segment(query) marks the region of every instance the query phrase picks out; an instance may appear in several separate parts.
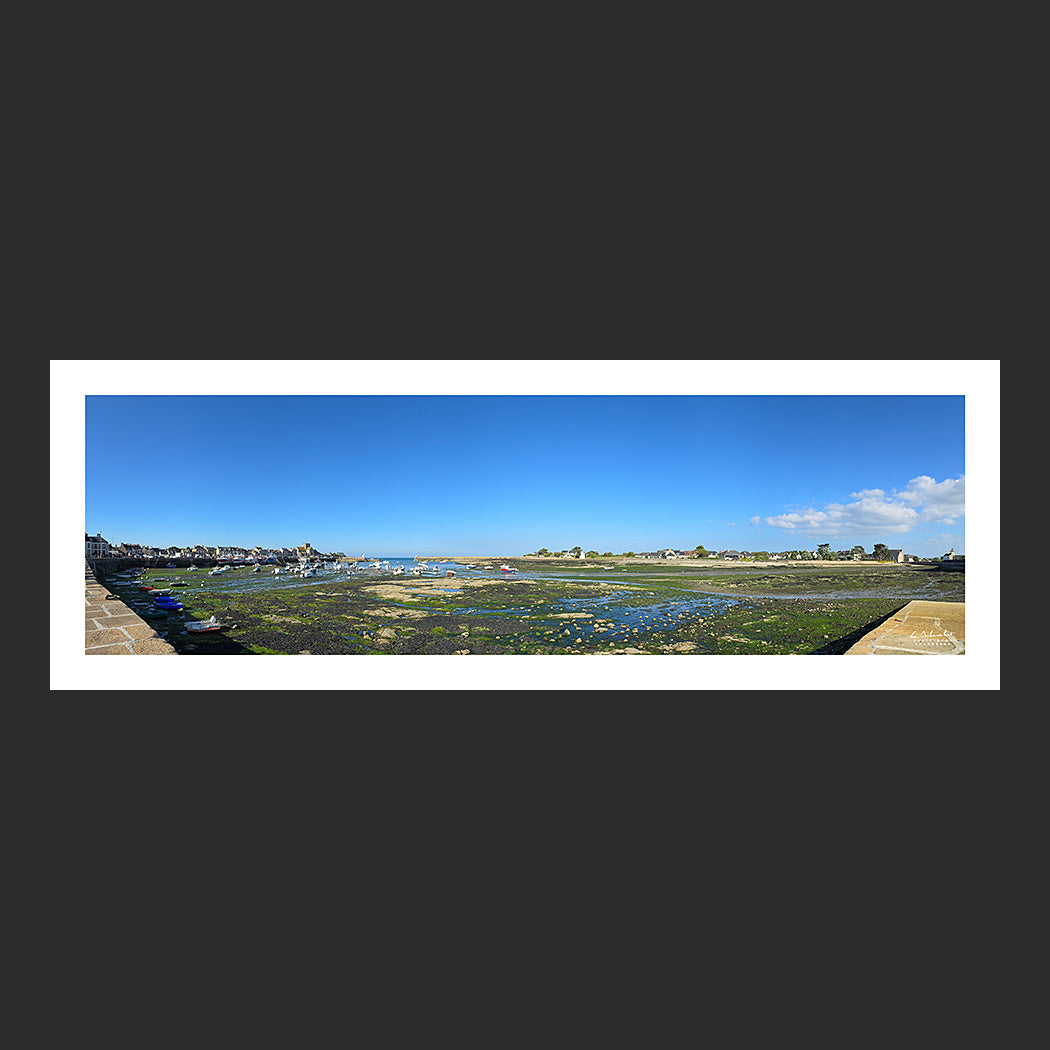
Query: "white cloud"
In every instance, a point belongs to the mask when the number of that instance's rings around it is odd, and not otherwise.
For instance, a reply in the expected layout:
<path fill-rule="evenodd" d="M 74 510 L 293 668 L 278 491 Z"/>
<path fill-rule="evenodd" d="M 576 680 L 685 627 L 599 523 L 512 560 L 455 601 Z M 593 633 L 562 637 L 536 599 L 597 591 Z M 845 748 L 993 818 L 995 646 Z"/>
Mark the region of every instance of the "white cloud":
<path fill-rule="evenodd" d="M 910 504 L 919 508 L 921 521 L 935 521 L 946 524 L 955 524 L 955 519 L 965 515 L 965 475 L 955 479 L 948 479 L 939 483 L 929 476 L 923 475 L 910 480 L 906 489 L 899 494 L 900 498 Z"/>
<path fill-rule="evenodd" d="M 911 532 L 920 523 L 932 521 L 954 524 L 955 519 L 964 515 L 964 476 L 938 483 L 933 478 L 923 475 L 910 480 L 904 489 L 888 495 L 883 489 L 866 489 L 850 493 L 851 503 L 828 503 L 822 511 L 814 508 L 751 520 L 753 524 L 760 520 L 770 526 L 803 533 L 819 533 L 829 538 L 858 532 L 901 533 Z"/>

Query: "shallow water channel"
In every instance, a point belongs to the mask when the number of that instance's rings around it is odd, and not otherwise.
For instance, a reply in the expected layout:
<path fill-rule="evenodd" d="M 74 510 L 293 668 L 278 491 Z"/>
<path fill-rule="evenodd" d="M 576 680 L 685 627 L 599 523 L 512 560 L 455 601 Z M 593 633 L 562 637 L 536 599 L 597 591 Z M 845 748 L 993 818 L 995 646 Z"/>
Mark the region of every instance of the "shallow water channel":
<path fill-rule="evenodd" d="M 631 587 L 603 596 L 556 599 L 543 613 L 530 606 L 505 606 L 495 609 L 486 606 L 454 605 L 449 611 L 456 616 L 496 616 L 525 622 L 527 633 L 556 632 L 575 641 L 591 641 L 602 634 L 602 641 L 611 643 L 630 642 L 632 634 L 649 631 L 671 630 L 715 616 L 746 601 L 744 597 L 704 594 L 688 591 L 662 595 Z M 405 603 L 406 607 L 437 613 L 447 611 L 443 608 Z M 461 587 L 437 588 L 443 594 L 461 593 Z"/>

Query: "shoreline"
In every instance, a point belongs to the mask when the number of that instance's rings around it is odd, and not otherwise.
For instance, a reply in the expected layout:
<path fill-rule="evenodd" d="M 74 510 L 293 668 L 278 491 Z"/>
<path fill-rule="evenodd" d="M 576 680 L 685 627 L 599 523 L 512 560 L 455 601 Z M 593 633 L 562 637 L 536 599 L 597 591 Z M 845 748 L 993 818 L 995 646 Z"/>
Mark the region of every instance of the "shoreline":
<path fill-rule="evenodd" d="M 591 558 L 551 558 L 532 555 L 524 556 L 491 555 L 487 556 L 414 556 L 414 562 L 448 562 L 456 564 L 469 564 L 502 562 L 509 563 L 540 563 L 552 566 L 572 565 L 582 567 L 593 567 L 605 565 L 632 565 L 693 568 L 776 568 L 793 569 L 801 567 L 834 568 L 858 567 L 907 568 L 921 563 L 864 560 L 860 561 L 830 560 L 734 560 L 701 558 L 691 559 L 687 558 L 661 559 L 619 556 Z"/>

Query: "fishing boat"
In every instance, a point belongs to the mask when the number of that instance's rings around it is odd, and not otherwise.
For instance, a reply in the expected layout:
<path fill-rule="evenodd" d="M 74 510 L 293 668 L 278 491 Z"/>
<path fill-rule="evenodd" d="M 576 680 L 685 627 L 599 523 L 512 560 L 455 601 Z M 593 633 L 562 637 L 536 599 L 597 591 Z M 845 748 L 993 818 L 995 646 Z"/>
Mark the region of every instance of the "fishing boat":
<path fill-rule="evenodd" d="M 200 621 L 186 622 L 184 625 L 187 630 L 194 633 L 202 633 L 212 631 L 220 630 L 222 625 L 213 614 L 208 621 Z"/>
<path fill-rule="evenodd" d="M 257 564 L 253 568 L 252 572 L 257 572 L 261 571 L 261 567 Z"/>
<path fill-rule="evenodd" d="M 445 572 L 446 577 L 455 577 L 457 573 L 453 570 L 446 570 L 446 574 Z"/>
<path fill-rule="evenodd" d="M 505 565 L 501 565 L 500 571 L 506 573 L 510 573 L 512 574 L 517 573 L 517 569 L 503 564 Z"/>

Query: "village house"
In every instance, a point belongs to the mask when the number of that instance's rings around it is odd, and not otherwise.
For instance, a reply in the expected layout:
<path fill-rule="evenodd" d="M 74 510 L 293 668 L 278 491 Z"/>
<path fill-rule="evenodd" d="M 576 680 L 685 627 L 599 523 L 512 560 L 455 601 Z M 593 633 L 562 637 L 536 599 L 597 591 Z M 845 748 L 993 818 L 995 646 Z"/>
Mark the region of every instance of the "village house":
<path fill-rule="evenodd" d="M 193 560 L 214 560 L 223 562 L 246 563 L 280 560 L 285 561 L 317 561 L 331 556 L 315 550 L 309 542 L 296 547 L 266 548 L 256 545 L 251 548 L 233 545 L 203 545 L 158 547 L 124 541 L 117 545 L 112 544 L 99 534 L 92 536 L 85 532 L 85 557 L 92 560 L 107 557 L 142 559 L 164 559 L 183 558 Z"/>
<path fill-rule="evenodd" d="M 111 545 L 99 534 L 92 536 L 85 535 L 85 549 L 86 557 L 90 559 L 95 559 L 109 556 L 111 552 Z"/>
<path fill-rule="evenodd" d="M 720 552 L 719 557 L 725 560 L 740 560 L 742 556 L 740 552 L 735 550 L 728 550 Z"/>

